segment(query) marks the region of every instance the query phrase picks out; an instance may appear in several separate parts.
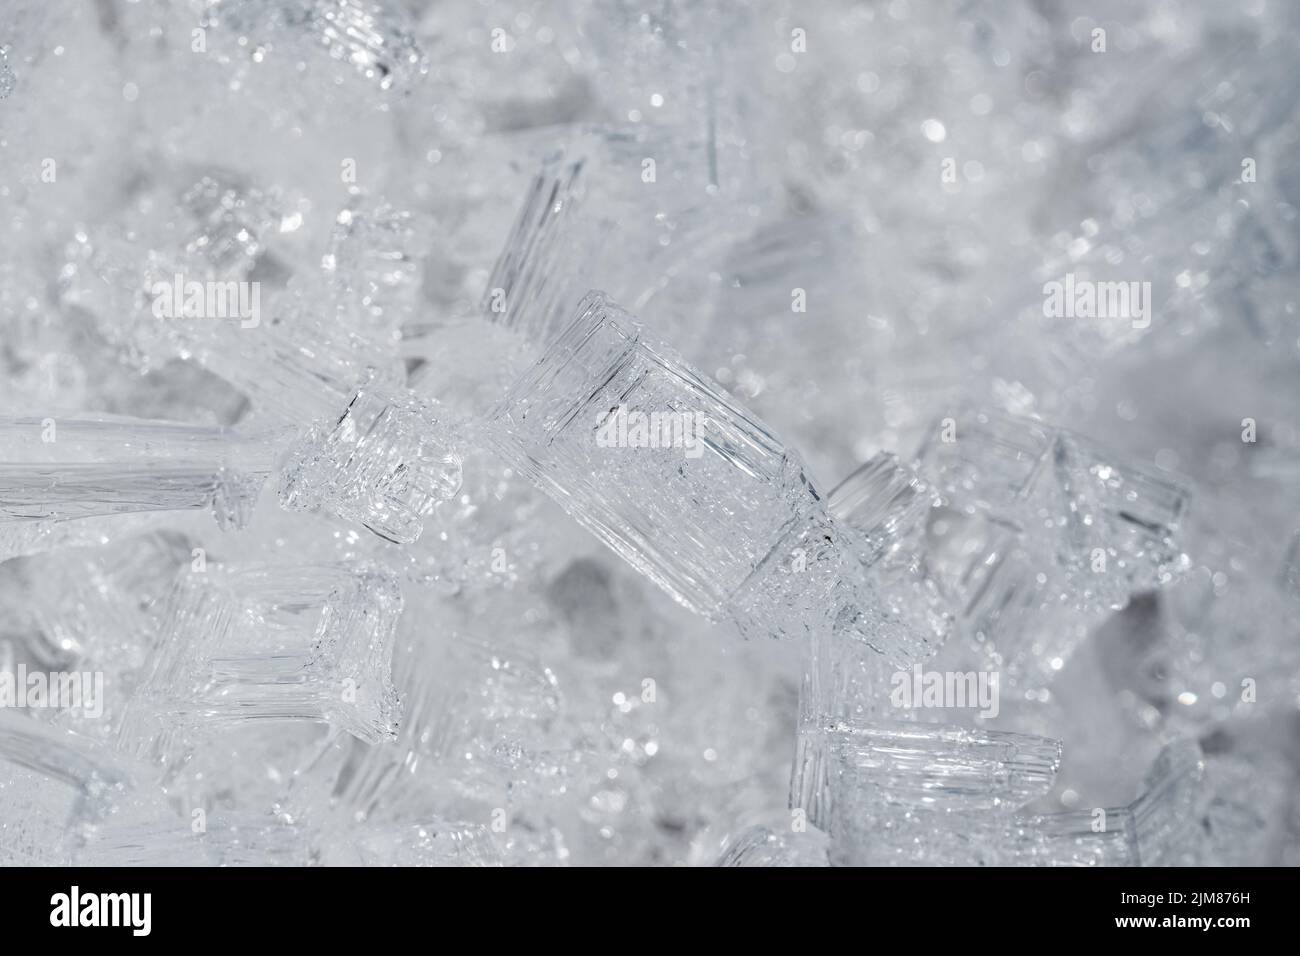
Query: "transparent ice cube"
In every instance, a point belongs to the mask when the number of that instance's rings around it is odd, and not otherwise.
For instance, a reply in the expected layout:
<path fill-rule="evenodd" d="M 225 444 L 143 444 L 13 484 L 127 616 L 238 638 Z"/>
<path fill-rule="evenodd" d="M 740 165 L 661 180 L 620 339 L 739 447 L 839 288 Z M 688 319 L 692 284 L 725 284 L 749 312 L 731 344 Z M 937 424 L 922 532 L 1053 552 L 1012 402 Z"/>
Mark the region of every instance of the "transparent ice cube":
<path fill-rule="evenodd" d="M 824 747 L 833 794 L 841 796 L 855 790 L 869 790 L 875 799 L 894 807 L 951 811 L 1012 811 L 1048 793 L 1061 760 L 1061 742 L 1046 738 L 1001 731 L 982 731 L 950 726 L 884 721 L 868 724 L 838 723 L 817 731 L 813 746 Z"/>

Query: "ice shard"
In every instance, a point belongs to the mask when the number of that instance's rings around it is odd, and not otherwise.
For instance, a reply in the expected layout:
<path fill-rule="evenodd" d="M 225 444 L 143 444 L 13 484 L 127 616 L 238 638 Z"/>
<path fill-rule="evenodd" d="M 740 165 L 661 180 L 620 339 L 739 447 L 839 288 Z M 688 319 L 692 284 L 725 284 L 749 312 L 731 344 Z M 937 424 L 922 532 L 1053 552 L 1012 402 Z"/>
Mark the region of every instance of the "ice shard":
<path fill-rule="evenodd" d="M 316 57 L 319 64 L 337 65 L 340 76 L 350 73 L 381 90 L 408 94 L 428 71 L 429 63 L 412 33 L 410 23 L 401 6 L 386 0 L 296 0 L 271 8 L 246 0 L 216 5 L 211 12 L 216 22 L 239 37 L 253 37 L 264 46 L 283 46 L 297 55 Z"/>
<path fill-rule="evenodd" d="M 240 527 L 247 521 L 263 483 L 274 468 L 274 445 L 264 440 L 243 437 L 229 429 L 120 418 L 87 416 L 75 418 L 0 418 L 0 448 L 4 448 L 4 461 L 0 463 L 0 550 L 19 550 L 25 540 L 55 524 L 104 516 L 209 509 L 223 528 Z"/>
<path fill-rule="evenodd" d="M 24 660 L 28 674 L 38 671 L 45 673 L 52 685 L 56 678 L 67 683 L 68 694 L 46 701 L 46 708 L 60 725 L 93 740 L 110 740 L 131 687 L 157 641 L 162 606 L 169 582 L 179 567 L 192 563 L 193 549 L 181 534 L 152 532 L 104 545 L 16 559 L 0 564 L 0 635 L 0 680 L 16 675 L 14 664 Z"/>
<path fill-rule="evenodd" d="M 395 335 L 415 315 L 420 293 L 421 270 L 418 257 L 424 244 L 418 222 L 412 215 L 381 202 L 370 202 L 357 198 L 338 214 L 328 250 L 322 258 L 322 266 L 340 324 L 372 339 Z"/>
<path fill-rule="evenodd" d="M 1186 860 L 1193 852 L 1204 815 L 1203 758 L 1195 740 L 1175 740 L 1162 749 L 1145 777 L 1142 793 L 1128 807 L 1095 809 L 1062 814 L 1035 815 L 1016 821 L 1005 841 L 990 833 L 991 841 L 1001 843 L 1001 862 L 1005 865 L 1092 866 L 1166 866 Z"/>
<path fill-rule="evenodd" d="M 482 307 L 485 316 L 512 329 L 539 347 L 548 347 L 569 323 L 571 306 L 589 289 L 602 288 L 640 314 L 653 313 L 657 325 L 676 341 L 697 332 L 703 309 L 711 299 L 728 245 L 749 232 L 753 225 L 733 189 L 718 188 L 711 141 L 669 135 L 652 151 L 641 135 L 592 127 L 575 133 L 565 147 L 547 159 L 530 185 L 511 232 L 488 281 Z M 633 211 L 646 201 L 655 205 L 653 215 Z"/>
<path fill-rule="evenodd" d="M 889 721 L 869 723 L 840 721 L 825 727 L 803 730 L 802 750 L 806 764 L 819 769 L 792 788 L 798 807 L 817 806 L 815 823 L 826 823 L 835 817 L 837 800 L 861 798 L 863 793 L 884 806 L 914 810 L 963 811 L 1013 811 L 1048 792 L 1061 760 L 1061 743 L 1045 738 L 1002 731 L 972 730 L 955 726 Z"/>

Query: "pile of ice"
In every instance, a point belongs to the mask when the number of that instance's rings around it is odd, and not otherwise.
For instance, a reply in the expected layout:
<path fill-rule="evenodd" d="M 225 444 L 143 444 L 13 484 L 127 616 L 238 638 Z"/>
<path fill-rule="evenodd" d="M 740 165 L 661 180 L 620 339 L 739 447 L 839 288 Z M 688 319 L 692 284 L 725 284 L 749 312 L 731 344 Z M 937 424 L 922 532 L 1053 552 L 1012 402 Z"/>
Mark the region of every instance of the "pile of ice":
<path fill-rule="evenodd" d="M 1300 534 L 1300 358 L 1296 11 L 1279 3 L 882 3 L 262 0 L 10 0 L 0 33 L 0 862 L 134 864 L 1133 864 L 1300 863 Z"/>

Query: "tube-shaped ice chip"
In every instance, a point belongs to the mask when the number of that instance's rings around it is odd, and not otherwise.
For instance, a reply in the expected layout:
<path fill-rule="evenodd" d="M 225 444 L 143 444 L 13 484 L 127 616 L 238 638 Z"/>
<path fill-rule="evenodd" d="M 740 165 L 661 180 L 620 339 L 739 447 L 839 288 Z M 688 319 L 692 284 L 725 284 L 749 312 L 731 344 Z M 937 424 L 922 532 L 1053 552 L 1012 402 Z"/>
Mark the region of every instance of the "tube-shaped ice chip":
<path fill-rule="evenodd" d="M 1176 536 L 1190 504 L 1190 489 L 1176 476 L 1162 473 L 1087 438 L 1063 430 L 1058 433 L 1055 451 L 1055 470 L 1058 481 L 1068 499 L 1068 539 L 1071 543 L 1067 567 L 1078 584 L 1095 591 L 1097 604 L 1111 608 L 1122 606 L 1131 594 L 1169 584 L 1180 563 Z"/>
<path fill-rule="evenodd" d="M 876 592 L 844 536 L 854 533 L 833 521 L 799 459 L 750 412 L 670 350 L 648 338 L 634 319 L 599 292 L 584 297 L 573 322 L 513 388 L 485 425 L 485 441 L 628 562 L 686 606 L 712 619 L 734 619 L 744 633 L 799 637 L 821 630 L 836 629 L 899 661 L 908 662 L 929 653 L 931 637 L 913 631 L 879 610 Z"/>
<path fill-rule="evenodd" d="M 9 525 L 68 521 L 99 516 L 147 512 L 210 509 L 222 527 L 243 526 L 272 467 L 275 448 L 263 440 L 247 439 L 228 429 L 107 416 L 70 418 L 0 418 L 0 536 Z"/>
<path fill-rule="evenodd" d="M 883 451 L 861 466 L 834 488 L 827 499 L 827 507 L 835 520 L 860 531 L 859 542 L 867 549 L 860 555 L 866 564 L 876 561 L 892 548 L 898 547 L 921 526 L 933 502 L 927 488 L 913 470 L 901 464 L 895 455 Z"/>
<path fill-rule="evenodd" d="M 1012 811 L 1049 792 L 1061 760 L 1061 742 L 1047 738 L 1003 731 L 984 731 L 955 726 L 892 721 L 851 723 L 842 721 L 808 733 L 810 746 L 821 750 L 826 782 L 832 789 L 831 800 L 818 802 L 833 807 L 844 794 L 856 790 L 870 791 L 873 799 L 891 807 L 953 811 Z"/>
<path fill-rule="evenodd" d="M 406 390 L 395 371 L 383 369 L 378 352 L 356 334 L 328 336 L 324 324 L 299 325 L 296 335 L 270 329 L 243 348 L 230 340 L 212 341 L 213 332 L 205 334 L 205 346 L 193 345 L 194 356 L 265 406 L 273 409 L 282 421 L 303 432 L 287 459 L 280 488 L 280 503 L 290 510 L 323 511 L 362 525 L 388 540 L 411 544 L 422 532 L 422 518 L 437 502 L 453 496 L 462 483 L 460 457 L 453 449 L 452 433 L 435 402 Z"/>
<path fill-rule="evenodd" d="M 1140 865 L 1166 865 L 1176 862 L 1179 854 L 1185 852 L 1200 823 L 1203 799 L 1204 761 L 1199 744 L 1194 739 L 1182 738 L 1171 742 L 1161 750 L 1144 779 L 1143 792 L 1128 808 L 1132 818 L 1133 839 Z"/>
<path fill-rule="evenodd" d="M 301 0 L 268 9 L 256 0 L 237 0 L 214 7 L 210 14 L 222 26 L 221 35 L 239 37 L 241 47 L 251 38 L 256 46 L 285 50 L 287 62 L 296 63 L 299 70 L 306 69 L 303 60 L 315 64 L 316 69 L 333 68 L 332 84 L 343 84 L 352 73 L 362 82 L 399 95 L 410 93 L 429 69 L 428 60 L 415 38 L 413 25 L 402 4 L 387 0 Z"/>
<path fill-rule="evenodd" d="M 366 818 L 379 807 L 419 807 L 428 800 L 430 789 L 453 781 L 457 794 L 485 797 L 507 788 L 519 794 L 534 777 L 545 777 L 554 753 L 545 753 L 561 705 L 554 674 L 536 663 L 460 638 L 432 642 L 422 637 L 396 658 L 395 677 L 404 715 L 395 741 L 377 747 L 351 742 L 330 765 L 335 782 L 323 796 L 331 809 L 352 820 Z"/>

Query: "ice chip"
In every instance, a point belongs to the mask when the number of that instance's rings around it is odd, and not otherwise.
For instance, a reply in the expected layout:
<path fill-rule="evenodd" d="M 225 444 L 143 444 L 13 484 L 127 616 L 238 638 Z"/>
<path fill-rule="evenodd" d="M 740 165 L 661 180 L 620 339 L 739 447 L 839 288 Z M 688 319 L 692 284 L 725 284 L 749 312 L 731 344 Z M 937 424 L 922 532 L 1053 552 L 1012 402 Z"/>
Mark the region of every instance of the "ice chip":
<path fill-rule="evenodd" d="M 594 291 L 581 301 L 575 320 L 513 388 L 485 426 L 485 440 L 608 546 L 687 607 L 713 619 L 733 618 L 746 634 L 799 637 L 821 628 L 842 630 L 902 662 L 929 653 L 928 639 L 877 610 L 877 595 L 807 475 L 801 460 L 751 413 L 663 345 L 653 342 L 631 316 Z"/>
<path fill-rule="evenodd" d="M 4 461 L 0 465 L 0 526 L 69 521 L 107 515 L 210 509 L 223 527 L 238 527 L 246 522 L 264 481 L 273 468 L 274 447 L 264 441 L 245 438 L 228 429 L 105 416 L 87 416 L 75 418 L 0 418 L 0 448 L 4 448 Z"/>
<path fill-rule="evenodd" d="M 325 565 L 223 567 L 211 564 L 205 571 L 182 571 L 175 586 L 162 642 L 146 680 L 133 699 L 120 735 L 121 747 L 168 763 L 182 757 L 194 741 L 249 721 L 323 721 L 369 742 L 390 738 L 395 735 L 400 706 L 391 685 L 392 639 L 403 601 L 395 581 L 381 571 Z"/>
<path fill-rule="evenodd" d="M 451 430 L 441 419 L 433 402 L 412 395 L 390 395 L 367 386 L 356 393 L 338 421 L 309 430 L 282 474 L 280 500 L 287 509 L 308 511 L 325 510 L 363 525 L 390 542 L 413 543 L 422 532 L 422 519 L 436 503 L 454 495 L 461 486 L 461 462 Z"/>

